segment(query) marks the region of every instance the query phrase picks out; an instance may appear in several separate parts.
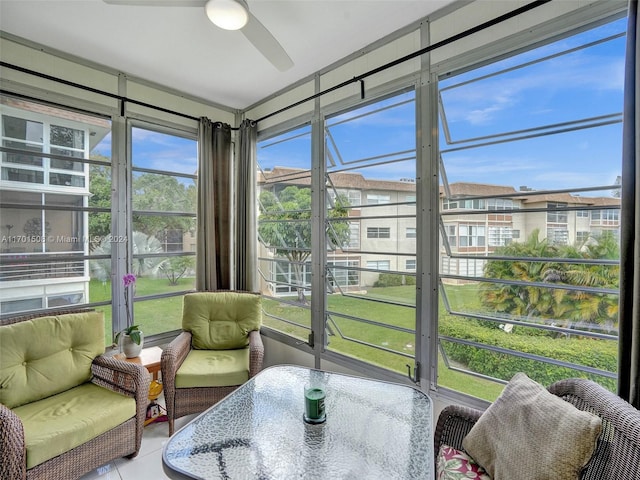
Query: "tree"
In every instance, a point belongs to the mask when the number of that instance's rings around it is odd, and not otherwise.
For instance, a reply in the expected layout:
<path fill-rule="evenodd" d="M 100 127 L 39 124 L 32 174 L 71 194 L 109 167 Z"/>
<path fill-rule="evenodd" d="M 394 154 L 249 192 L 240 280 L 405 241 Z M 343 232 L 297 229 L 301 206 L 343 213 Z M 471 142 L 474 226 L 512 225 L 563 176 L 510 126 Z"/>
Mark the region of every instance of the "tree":
<path fill-rule="evenodd" d="M 485 277 L 526 282 L 568 284 L 566 285 L 618 289 L 619 266 L 581 263 L 554 262 L 550 260 L 537 261 L 533 259 L 568 258 L 591 259 L 619 259 L 619 247 L 613 234 L 609 232 L 591 240 L 581 247 L 549 244 L 546 239 L 539 241 L 539 231 L 535 230 L 523 243 L 514 242 L 495 251 L 496 255 L 519 258 L 532 258 L 531 261 L 513 260 L 489 260 L 485 266 Z M 481 286 L 482 303 L 492 311 L 520 318 L 529 318 L 551 319 L 565 326 L 570 326 L 576 322 L 600 324 L 612 330 L 617 323 L 617 298 L 613 295 L 598 294 L 579 290 L 558 289 L 524 285 L 515 285 L 496 283 L 486 283 Z"/>
<path fill-rule="evenodd" d="M 134 211 L 195 213 L 197 208 L 196 184 L 186 185 L 179 181 L 176 177 L 157 174 L 145 173 L 135 177 L 133 181 L 133 207 Z M 133 230 L 156 236 L 161 242 L 167 230 L 179 230 L 183 232 L 195 230 L 195 218 L 180 216 L 169 216 L 133 214 Z"/>
<path fill-rule="evenodd" d="M 175 177 L 164 175 L 145 173 L 135 177 L 133 183 L 133 209 L 140 211 L 167 212 L 176 212 L 185 213 L 196 212 L 197 206 L 197 189 L 195 183 L 187 186 Z M 173 230 L 182 233 L 195 230 L 195 218 L 183 216 L 170 216 L 133 214 L 133 227 L 135 231 L 155 236 L 159 241 L 163 242 L 168 232 Z M 111 208 L 111 198 L 112 188 L 111 167 L 91 164 L 90 169 L 90 194 L 89 207 Z M 111 233 L 111 213 L 93 213 L 89 215 L 89 234 L 92 242 L 90 246 L 91 252 L 99 245 L 103 238 Z M 93 159 L 109 161 L 107 157 L 100 155 L 92 155 Z"/>
<path fill-rule="evenodd" d="M 259 238 L 265 246 L 274 250 L 275 255 L 286 258 L 293 268 L 299 303 L 306 303 L 304 292 L 303 266 L 311 254 L 312 225 L 311 220 L 311 189 L 294 186 L 288 186 L 276 195 L 273 191 L 263 191 L 260 195 L 260 221 L 258 229 Z M 338 249 L 349 241 L 348 202 L 344 196 L 338 196 L 335 201 L 334 207 L 328 210 L 327 216 L 329 220 L 326 230 L 327 247 L 331 249 Z"/>
<path fill-rule="evenodd" d="M 132 249 L 134 255 L 138 254 L 163 253 L 162 246 L 156 237 L 140 232 L 133 232 L 133 238 Z M 166 259 L 159 257 L 147 257 L 143 258 L 134 259 L 132 263 L 133 272 L 137 277 L 141 277 L 155 274 Z M 91 271 L 92 277 L 102 281 L 109 279 L 111 275 L 111 259 L 99 259 L 91 261 Z M 109 237 L 105 237 L 99 245 L 95 247 L 93 253 L 96 255 L 110 255 L 112 245 Z"/>
<path fill-rule="evenodd" d="M 90 207 L 111 208 L 111 168 L 106 166 L 96 165 L 91 164 L 90 167 L 89 189 L 91 193 L 88 204 Z M 106 212 L 104 213 L 91 213 L 89 216 L 89 234 L 91 241 L 89 248 L 92 251 L 98 246 L 102 238 L 108 235 L 111 231 L 111 214 Z M 92 155 L 91 159 L 109 161 L 109 159 L 101 155 Z"/>
<path fill-rule="evenodd" d="M 191 256 L 181 256 L 179 257 L 171 257 L 162 263 L 159 267 L 159 271 L 161 271 L 169 281 L 169 284 L 173 286 L 177 285 L 179 280 L 187 273 L 195 267 L 195 258 Z"/>

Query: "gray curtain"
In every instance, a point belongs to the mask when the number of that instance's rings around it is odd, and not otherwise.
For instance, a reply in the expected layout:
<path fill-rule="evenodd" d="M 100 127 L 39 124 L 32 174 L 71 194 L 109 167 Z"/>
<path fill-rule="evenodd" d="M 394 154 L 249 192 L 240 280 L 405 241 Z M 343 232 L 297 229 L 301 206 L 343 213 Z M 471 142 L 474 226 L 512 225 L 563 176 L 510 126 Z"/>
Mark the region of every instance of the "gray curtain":
<path fill-rule="evenodd" d="M 622 202 L 621 207 L 622 224 L 621 233 L 621 257 L 619 329 L 619 372 L 618 394 L 637 408 L 640 408 L 640 167 L 640 110 L 639 106 L 640 92 L 639 84 L 640 78 L 637 57 L 640 53 L 638 29 L 638 0 L 630 0 L 628 14 L 627 49 L 626 56 L 623 126 Z"/>
<path fill-rule="evenodd" d="M 245 120 L 240 124 L 239 135 L 239 156 L 237 160 L 236 182 L 237 186 L 236 256 L 236 288 L 240 290 L 256 291 L 258 287 L 257 276 L 256 197 L 255 193 L 257 164 L 256 159 L 256 149 L 257 127 L 256 122 L 249 120 Z"/>
<path fill-rule="evenodd" d="M 231 129 L 228 124 L 216 123 L 204 117 L 200 120 L 198 140 L 199 167 L 198 171 L 197 240 L 196 289 L 200 291 L 226 290 L 230 289 L 231 260 L 230 256 L 231 236 L 231 214 L 229 178 L 231 178 Z"/>

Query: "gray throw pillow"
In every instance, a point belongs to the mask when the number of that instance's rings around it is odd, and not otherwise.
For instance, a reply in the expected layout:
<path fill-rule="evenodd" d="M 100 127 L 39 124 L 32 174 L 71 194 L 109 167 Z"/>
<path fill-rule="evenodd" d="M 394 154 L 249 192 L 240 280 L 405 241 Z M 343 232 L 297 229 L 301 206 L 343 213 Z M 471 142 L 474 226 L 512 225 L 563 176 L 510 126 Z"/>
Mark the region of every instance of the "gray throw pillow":
<path fill-rule="evenodd" d="M 535 382 L 522 373 L 518 373 L 511 380 L 497 400 L 486 410 L 463 441 L 463 448 L 496 480 L 575 480 L 592 455 L 602 427 L 601 419 L 596 415 L 582 411 L 549 392 L 541 385 Z"/>

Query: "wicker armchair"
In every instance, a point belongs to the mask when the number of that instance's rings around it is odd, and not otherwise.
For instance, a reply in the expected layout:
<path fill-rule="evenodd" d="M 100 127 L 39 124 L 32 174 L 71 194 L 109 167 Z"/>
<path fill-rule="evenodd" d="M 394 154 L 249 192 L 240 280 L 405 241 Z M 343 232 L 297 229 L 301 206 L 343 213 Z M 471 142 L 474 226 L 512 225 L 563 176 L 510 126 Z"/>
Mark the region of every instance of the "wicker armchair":
<path fill-rule="evenodd" d="M 605 480 L 640 479 L 640 411 L 594 382 L 583 379 L 567 379 L 555 383 L 548 388 L 549 391 L 583 411 L 588 411 L 601 417 L 603 421 L 603 428 L 594 453 L 581 475 L 579 480 Z M 434 458 L 436 458 L 441 445 L 448 445 L 459 450 L 463 450 L 462 441 L 483 413 L 478 410 L 455 405 L 446 407 L 439 416 L 434 435 Z"/>
<path fill-rule="evenodd" d="M 161 369 L 170 435 L 174 433 L 174 419 L 190 414 L 202 412 L 238 388 L 241 384 L 261 371 L 264 357 L 264 348 L 259 331 L 262 315 L 260 295 L 255 293 L 222 291 L 218 292 L 202 292 L 185 295 L 183 309 L 183 332 L 170 343 L 163 351 L 161 359 Z M 218 371 L 217 367 L 226 364 L 225 354 L 247 352 L 248 361 L 222 372 Z M 194 372 L 188 386 L 181 384 L 181 375 L 186 375 L 187 366 L 185 362 L 189 357 L 191 374 L 195 371 L 193 359 L 203 353 L 208 356 L 201 366 L 203 370 Z M 241 337 L 241 344 L 228 347 L 224 347 L 225 342 L 220 342 L 222 336 L 228 335 L 230 329 Z"/>
<path fill-rule="evenodd" d="M 147 371 L 141 366 L 114 359 L 105 355 L 98 355 L 91 364 L 91 383 L 134 399 L 136 404 L 135 415 L 114 428 L 103 433 L 85 443 L 32 467 L 27 470 L 27 450 L 28 438 L 26 438 L 22 420 L 12 409 L 0 403 L 0 479 L 5 480 L 37 479 L 48 480 L 53 478 L 69 480 L 78 478 L 96 468 L 120 457 L 135 457 L 140 450 L 145 418 L 150 377 Z M 2 325 L 8 325 L 29 319 L 37 318 L 37 316 L 3 319 Z M 88 310 L 59 312 L 53 315 L 59 318 L 63 315 L 84 312 Z M 101 405 L 95 405 L 98 410 Z M 99 327 L 103 331 L 105 327 Z"/>

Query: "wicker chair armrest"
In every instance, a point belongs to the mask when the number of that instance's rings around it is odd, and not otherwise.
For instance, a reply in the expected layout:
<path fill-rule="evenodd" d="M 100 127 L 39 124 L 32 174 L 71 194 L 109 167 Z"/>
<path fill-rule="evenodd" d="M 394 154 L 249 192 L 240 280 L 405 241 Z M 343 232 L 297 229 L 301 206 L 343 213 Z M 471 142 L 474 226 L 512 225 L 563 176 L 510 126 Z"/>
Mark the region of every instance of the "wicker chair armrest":
<path fill-rule="evenodd" d="M 17 415 L 4 405 L 0 404 L 0 479 L 26 479 L 26 450 L 23 425 L 21 421 Z"/>
<path fill-rule="evenodd" d="M 173 388 L 177 371 L 184 361 L 191 349 L 192 333 L 183 330 L 163 351 L 161 357 L 161 365 L 162 381 L 165 388 Z"/>
<path fill-rule="evenodd" d="M 136 453 L 140 448 L 146 414 L 151 376 L 147 370 L 141 365 L 117 359 L 113 357 L 104 355 L 100 355 L 93 360 L 92 367 L 93 378 L 90 380 L 95 384 L 130 397 L 134 398 L 136 402 Z"/>
<path fill-rule="evenodd" d="M 264 347 L 260 332 L 258 329 L 253 331 L 249 332 L 250 365 L 249 377 L 251 378 L 262 370 L 264 355 Z"/>
<path fill-rule="evenodd" d="M 165 375 L 165 370 L 169 374 L 175 374 L 182 364 L 191 349 L 192 334 L 189 332 L 183 331 L 172 341 L 167 346 L 163 351 L 161 357 L 161 368 L 163 372 L 163 378 Z"/>
<path fill-rule="evenodd" d="M 91 367 L 93 376 L 91 381 L 95 384 L 119 393 L 136 398 L 137 401 L 141 399 L 144 400 L 147 398 L 150 381 L 150 376 L 148 371 L 141 365 L 121 360 L 105 355 L 100 355 L 94 359 Z"/>
<path fill-rule="evenodd" d="M 483 412 L 478 410 L 457 405 L 452 405 L 444 408 L 440 414 L 437 422 L 434 437 L 434 459 L 436 459 L 441 445 L 447 445 L 459 450 L 463 450 L 462 445 L 463 440 L 480 417 Z"/>
<path fill-rule="evenodd" d="M 640 453 L 640 411 L 615 394 L 610 392 L 591 380 L 571 378 L 556 382 L 548 387 L 549 391 L 557 396 L 562 398 L 580 409 L 590 411 L 612 424 L 620 435 L 624 436 Z"/>

